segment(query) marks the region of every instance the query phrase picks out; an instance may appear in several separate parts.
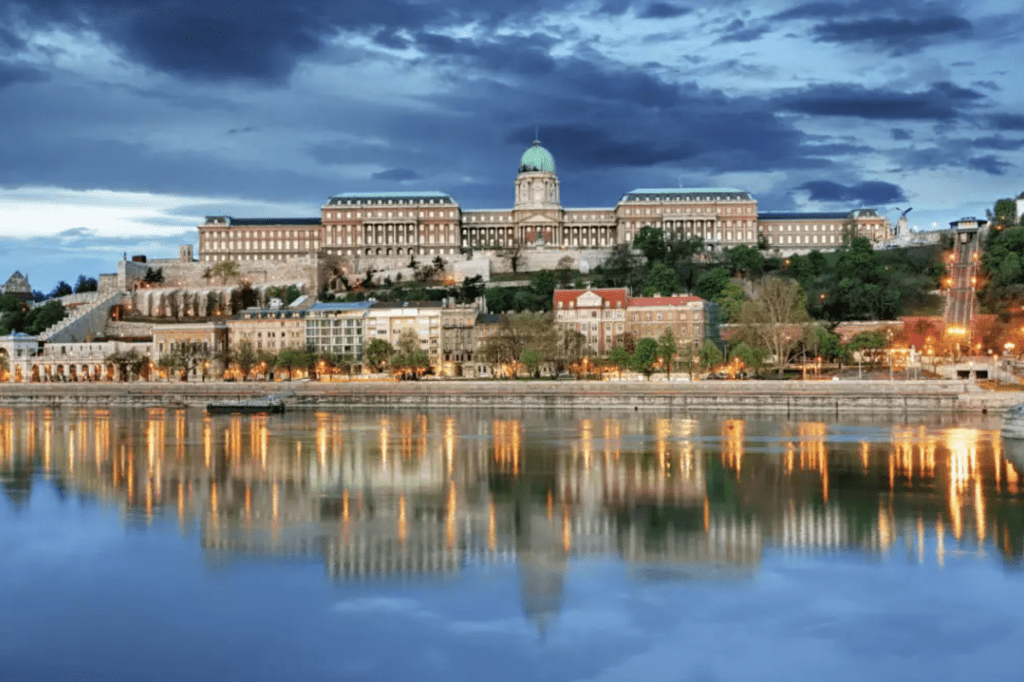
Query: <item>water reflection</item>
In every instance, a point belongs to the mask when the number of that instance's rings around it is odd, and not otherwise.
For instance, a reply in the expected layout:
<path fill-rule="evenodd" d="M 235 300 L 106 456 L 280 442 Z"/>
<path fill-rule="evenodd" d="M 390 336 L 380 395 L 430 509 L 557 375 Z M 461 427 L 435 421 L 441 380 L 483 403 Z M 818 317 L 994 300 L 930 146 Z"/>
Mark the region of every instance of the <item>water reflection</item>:
<path fill-rule="evenodd" d="M 27 507 L 38 478 L 46 478 L 64 494 L 84 495 L 121 508 L 126 524 L 145 527 L 159 517 L 175 517 L 184 534 L 198 527 L 204 552 L 215 563 L 242 555 L 318 557 L 334 580 L 449 578 L 470 565 L 517 561 L 524 608 L 542 631 L 559 608 L 567 562 L 588 557 L 620 556 L 634 576 L 651 580 L 745 576 L 757 570 L 765 551 L 887 553 L 899 542 L 913 561 L 944 563 L 950 554 L 998 552 L 1007 564 L 1020 564 L 1024 541 L 1020 464 L 1005 459 L 997 431 L 900 425 L 887 429 L 811 421 L 787 423 L 630 416 L 493 418 L 475 413 L 320 413 L 279 417 L 209 417 L 185 410 L 69 411 L 0 409 L 0 479 L 6 496 L 17 510 Z"/>

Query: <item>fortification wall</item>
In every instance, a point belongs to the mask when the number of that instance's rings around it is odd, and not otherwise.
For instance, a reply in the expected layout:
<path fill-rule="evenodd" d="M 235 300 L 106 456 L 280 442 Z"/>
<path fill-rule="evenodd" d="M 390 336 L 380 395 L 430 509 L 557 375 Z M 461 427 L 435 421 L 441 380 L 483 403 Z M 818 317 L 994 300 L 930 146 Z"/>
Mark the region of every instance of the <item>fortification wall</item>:
<path fill-rule="evenodd" d="M 611 248 L 591 249 L 564 249 L 553 247 L 527 247 L 522 250 L 520 261 L 517 268 L 517 272 L 531 272 L 556 269 L 563 258 L 567 257 L 571 259 L 571 268 L 587 272 L 604 262 L 612 252 Z M 481 250 L 476 253 L 490 260 L 491 273 L 507 273 L 512 272 L 509 258 L 500 250 Z"/>
<path fill-rule="evenodd" d="M 252 282 L 253 286 L 262 285 L 282 285 L 295 284 L 304 287 L 304 291 L 316 291 L 318 279 L 318 263 L 316 257 L 301 257 L 280 261 L 236 261 L 239 271 L 239 280 Z M 144 276 L 146 267 L 162 270 L 164 281 L 154 288 L 193 289 L 208 289 L 221 283 L 215 278 L 203 277 L 216 264 L 206 261 L 182 261 L 178 259 L 156 259 L 143 264 L 142 275 Z"/>

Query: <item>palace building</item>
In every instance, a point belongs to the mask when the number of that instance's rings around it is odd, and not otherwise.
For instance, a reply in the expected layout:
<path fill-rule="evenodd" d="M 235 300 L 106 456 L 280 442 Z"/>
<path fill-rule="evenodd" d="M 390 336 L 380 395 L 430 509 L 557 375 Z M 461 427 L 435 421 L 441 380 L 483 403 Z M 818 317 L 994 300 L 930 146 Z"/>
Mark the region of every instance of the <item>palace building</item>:
<path fill-rule="evenodd" d="M 621 243 L 630 243 L 643 225 L 663 229 L 667 235 L 702 238 L 709 249 L 718 250 L 744 245 L 771 249 L 783 255 L 838 248 L 846 235 L 856 234 L 880 243 L 893 237 L 889 221 L 872 208 L 830 213 L 759 213 L 756 199 L 745 190 L 728 188 L 651 188 L 628 191 L 613 207 L 563 208 L 554 157 L 536 140 L 521 157 L 514 183 L 514 201 L 511 208 L 464 210 L 451 195 L 438 191 L 348 192 L 329 197 L 317 218 L 235 218 L 228 216 L 209 216 L 199 228 L 201 261 L 265 261 L 312 255 L 340 258 L 387 258 L 453 256 L 465 249 L 501 249 L 515 246 L 566 249 L 607 249 Z"/>

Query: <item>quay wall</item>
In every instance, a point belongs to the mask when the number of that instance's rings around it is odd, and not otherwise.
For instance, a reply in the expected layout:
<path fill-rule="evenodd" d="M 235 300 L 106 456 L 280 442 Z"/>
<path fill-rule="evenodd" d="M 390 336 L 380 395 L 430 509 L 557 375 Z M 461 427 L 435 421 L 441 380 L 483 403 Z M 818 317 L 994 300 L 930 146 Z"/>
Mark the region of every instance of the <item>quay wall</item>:
<path fill-rule="evenodd" d="M 79 407 L 125 406 L 130 407 L 203 407 L 209 402 L 285 394 L 288 408 L 431 408 L 444 409 L 474 407 L 551 410 L 667 410 L 683 412 L 735 411 L 783 415 L 805 413 L 841 415 L 847 412 L 883 413 L 893 416 L 912 413 L 997 413 L 1024 401 L 1023 391 L 982 391 L 964 381 L 917 381 L 781 382 L 767 381 L 674 383 L 562 381 L 555 382 L 428 380 L 416 382 L 383 381 L 244 383 L 221 382 L 185 383 L 9 384 L 0 384 L 0 406 Z"/>

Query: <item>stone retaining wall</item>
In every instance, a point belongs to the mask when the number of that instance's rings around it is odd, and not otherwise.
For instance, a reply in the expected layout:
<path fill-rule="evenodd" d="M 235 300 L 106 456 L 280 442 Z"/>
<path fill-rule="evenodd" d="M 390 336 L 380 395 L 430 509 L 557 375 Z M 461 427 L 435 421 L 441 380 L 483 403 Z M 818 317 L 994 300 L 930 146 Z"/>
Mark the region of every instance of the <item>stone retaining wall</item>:
<path fill-rule="evenodd" d="M 813 413 L 841 416 L 845 412 L 882 412 L 893 415 L 928 412 L 997 412 L 1024 401 L 1024 392 L 983 392 L 964 382 L 913 381 L 909 382 L 866 381 L 850 382 L 704 382 L 676 385 L 620 382 L 491 382 L 426 380 L 419 382 L 376 382 L 358 381 L 331 383 L 306 382 L 252 383 L 211 382 L 182 384 L 178 383 L 80 384 L 71 386 L 23 385 L 0 385 L 0 404 L 51 406 L 203 406 L 210 401 L 239 399 L 272 394 L 291 393 L 286 402 L 292 407 L 323 408 L 441 408 L 483 407 L 523 409 L 626 410 L 665 410 L 687 412 L 735 411 L 783 415 Z"/>

